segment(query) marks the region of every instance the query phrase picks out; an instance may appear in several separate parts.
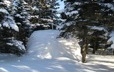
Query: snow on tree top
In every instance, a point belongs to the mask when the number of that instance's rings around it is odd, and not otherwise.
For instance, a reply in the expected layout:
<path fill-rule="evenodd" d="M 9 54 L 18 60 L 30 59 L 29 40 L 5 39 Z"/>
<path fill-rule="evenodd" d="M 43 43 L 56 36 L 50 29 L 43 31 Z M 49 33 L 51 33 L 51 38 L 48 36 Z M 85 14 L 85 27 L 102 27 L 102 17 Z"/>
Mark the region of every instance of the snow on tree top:
<path fill-rule="evenodd" d="M 39 15 L 30 15 L 29 18 L 39 18 Z"/>
<path fill-rule="evenodd" d="M 19 29 L 12 17 L 8 16 L 9 21 L 8 19 L 8 21 L 11 28 L 16 31 L 19 31 Z"/>
<path fill-rule="evenodd" d="M 9 22 L 4 21 L 3 24 L 4 27 L 10 28 L 9 24 L 7 23 Z"/>
<path fill-rule="evenodd" d="M 12 40 L 13 45 L 19 46 L 17 47 L 21 50 L 26 50 L 24 46 L 23 47 L 23 42 L 22 42 L 18 40 Z"/>
<path fill-rule="evenodd" d="M 4 3 L 8 6 L 12 5 L 11 4 L 11 2 L 7 0 L 4 0 Z"/>
<path fill-rule="evenodd" d="M 105 30 L 103 27 L 91 26 L 91 29 L 100 30 L 98 31 Z"/>
<path fill-rule="evenodd" d="M 54 21 L 51 19 L 46 19 L 42 18 L 43 21 L 47 21 L 52 22 Z"/>
<path fill-rule="evenodd" d="M 114 35 L 114 31 L 110 34 L 111 38 L 110 37 L 109 41 L 112 41 L 113 43 L 111 46 L 112 49 L 114 49 Z"/>
<path fill-rule="evenodd" d="M 14 16 L 21 18 L 23 17 L 19 14 L 17 14 Z"/>
<path fill-rule="evenodd" d="M 105 3 L 105 5 L 109 8 L 114 11 L 114 5 L 109 3 Z"/>
<path fill-rule="evenodd" d="M 5 16 L 5 18 L 3 22 L 2 23 L 4 27 L 10 28 L 18 32 L 19 30 L 19 29 L 15 22 L 11 16 Z"/>
<path fill-rule="evenodd" d="M 65 15 L 70 15 L 70 16 L 74 14 L 78 14 L 78 11 L 76 10 L 74 11 L 65 13 L 67 14 Z"/>
<path fill-rule="evenodd" d="M 4 2 L 0 2 L 0 6 L 2 7 L 6 7 L 6 4 Z"/>
<path fill-rule="evenodd" d="M 26 4 L 24 5 L 29 4 L 23 0 L 23 4 Z"/>
<path fill-rule="evenodd" d="M 31 8 L 33 9 L 31 10 L 40 10 L 35 6 Z"/>
<path fill-rule="evenodd" d="M 2 8 L 0 8 L 0 12 L 4 13 L 5 14 L 9 14 L 7 10 Z"/>
<path fill-rule="evenodd" d="M 80 5 L 82 3 L 80 2 L 75 2 L 74 5 Z"/>
<path fill-rule="evenodd" d="M 14 0 L 13 4 L 14 6 L 18 6 L 19 2 L 19 0 Z"/>

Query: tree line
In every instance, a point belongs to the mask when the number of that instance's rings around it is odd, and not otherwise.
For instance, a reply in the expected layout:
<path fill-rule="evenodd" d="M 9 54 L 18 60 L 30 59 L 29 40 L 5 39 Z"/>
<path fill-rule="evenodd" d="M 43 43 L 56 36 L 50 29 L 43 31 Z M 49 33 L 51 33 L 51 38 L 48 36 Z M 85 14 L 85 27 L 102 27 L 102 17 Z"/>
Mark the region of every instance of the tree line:
<path fill-rule="evenodd" d="M 112 0 L 62 0 L 60 1 L 64 1 L 65 6 L 64 10 L 61 14 L 61 16 L 56 15 L 58 14 L 57 9 L 59 8 L 59 4 L 58 0 L 0 0 L 0 53 L 11 53 L 15 54 L 19 56 L 22 55 L 28 51 L 27 47 L 26 47 L 28 39 L 33 31 L 37 30 L 52 29 L 56 29 L 57 24 L 58 25 L 62 25 L 60 36 L 61 37 L 67 38 L 71 37 L 71 36 L 79 39 L 79 44 L 81 48 L 82 60 L 82 62 L 86 62 L 86 54 L 88 54 L 88 49 L 90 48 L 92 49 L 92 53 L 95 54 L 98 49 L 103 49 L 105 50 L 109 48 L 113 43 L 112 41 L 109 41 L 111 32 L 114 30 L 114 1 Z"/>
<path fill-rule="evenodd" d="M 58 0 L 0 0 L 0 53 L 10 53 L 15 54 L 19 56 L 20 56 L 27 52 L 27 50 L 28 50 L 26 46 L 27 46 L 27 43 L 28 39 L 33 31 L 37 30 L 52 29 L 52 28 L 55 29 L 55 23 L 56 25 L 58 21 L 57 20 L 58 17 L 56 15 L 57 12 L 56 11 L 58 5 L 59 5 L 57 1 Z"/>
<path fill-rule="evenodd" d="M 61 13 L 61 17 L 64 19 L 65 19 L 63 28 L 61 29 L 63 30 L 61 34 L 59 35 L 66 38 L 68 38 L 70 36 L 78 38 L 80 40 L 79 42 L 81 49 L 82 58 L 82 62 L 86 62 L 86 55 L 88 52 L 88 48 L 92 48 L 92 53 L 95 54 L 98 49 L 103 49 L 105 50 L 110 47 L 113 43 L 114 42 L 108 40 L 112 37 L 110 35 L 114 28 L 114 1 L 112 0 L 64 0 L 65 6 L 65 11 Z"/>

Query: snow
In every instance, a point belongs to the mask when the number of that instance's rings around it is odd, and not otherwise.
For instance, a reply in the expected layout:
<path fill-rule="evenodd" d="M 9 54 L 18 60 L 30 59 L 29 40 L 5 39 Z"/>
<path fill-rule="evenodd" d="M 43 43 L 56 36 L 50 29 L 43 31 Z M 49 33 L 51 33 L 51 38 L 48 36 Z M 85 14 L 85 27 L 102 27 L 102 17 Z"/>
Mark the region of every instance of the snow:
<path fill-rule="evenodd" d="M 35 16 L 30 15 L 29 18 L 39 18 L 39 15 L 33 15 Z"/>
<path fill-rule="evenodd" d="M 10 28 L 9 24 L 7 23 L 9 22 L 4 22 L 3 25 L 5 27 Z"/>
<path fill-rule="evenodd" d="M 24 43 L 18 40 L 12 40 L 12 43 L 13 45 L 18 47 L 20 51 L 21 50 L 26 50 L 23 44 Z"/>
<path fill-rule="evenodd" d="M 3 21 L 3 26 L 9 28 L 10 28 L 16 31 L 19 31 L 19 28 L 18 27 L 12 18 L 13 17 L 8 16 L 6 20 Z"/>
<path fill-rule="evenodd" d="M 19 14 L 17 14 L 14 16 L 21 18 L 23 17 Z"/>
<path fill-rule="evenodd" d="M 73 22 L 71 21 L 69 22 L 67 22 L 66 25 L 69 26 L 73 24 Z"/>
<path fill-rule="evenodd" d="M 85 72 L 113 72 L 114 70 L 114 59 L 113 61 L 114 57 L 114 56 L 108 55 L 104 56 L 106 55 L 88 55 L 87 62 L 88 63 L 82 64 L 83 66 L 82 67 Z"/>
<path fill-rule="evenodd" d="M 14 6 L 16 6 L 17 7 L 19 3 L 19 0 L 14 0 L 13 5 Z"/>
<path fill-rule="evenodd" d="M 53 20 L 52 19 L 48 19 L 40 18 L 44 21 L 53 22 Z"/>
<path fill-rule="evenodd" d="M 27 2 L 23 0 L 23 4 L 26 4 L 24 5 L 29 4 Z"/>
<path fill-rule="evenodd" d="M 76 2 L 72 5 L 81 5 L 81 2 Z"/>
<path fill-rule="evenodd" d="M 10 28 L 16 31 L 19 31 L 19 29 L 15 22 L 11 16 L 5 16 L 5 19 L 3 21 L 3 26 L 9 28 Z"/>
<path fill-rule="evenodd" d="M 70 16 L 74 14 L 78 14 L 78 11 L 76 10 L 74 11 L 68 12 L 65 14 Z"/>
<path fill-rule="evenodd" d="M 5 9 L 0 8 L 0 12 L 6 14 L 5 17 L 5 18 L 2 23 L 4 27 L 11 28 L 16 31 L 19 31 L 18 27 L 13 19 L 9 14 L 9 12 Z"/>
<path fill-rule="evenodd" d="M 7 10 L 5 9 L 0 8 L 0 12 L 4 13 L 5 14 L 9 14 Z"/>
<path fill-rule="evenodd" d="M 5 54 L 0 54 L 0 72 L 113 72 L 114 70 L 114 56 L 106 56 L 92 55 L 88 55 L 87 62 L 87 63 L 82 64 L 84 63 L 79 62 L 80 60 L 80 48 L 78 44 L 78 40 L 76 39 L 67 39 L 67 40 L 63 38 L 55 38 L 58 36 L 59 32 L 58 30 L 46 30 L 42 31 L 36 31 L 32 34 L 30 38 L 27 46 L 28 48 L 28 53 L 20 57 L 14 56 L 15 55 Z"/>
<path fill-rule="evenodd" d="M 92 26 L 87 26 L 90 27 L 91 29 L 100 30 L 98 31 L 105 30 L 103 27 Z"/>
<path fill-rule="evenodd" d="M 81 58 L 81 54 L 79 53 L 80 51 L 80 46 L 78 44 L 78 40 L 76 43 L 76 39 L 74 43 L 74 41 L 70 39 L 71 40 L 60 39 L 56 39 L 56 37 L 59 33 L 59 31 L 54 30 L 56 31 L 54 31 L 49 30 L 45 31 L 38 31 L 34 32 L 30 38 L 30 40 L 28 44 L 28 47 L 29 49 L 32 48 L 32 50 L 30 50 L 31 52 L 36 53 L 32 51 L 35 51 L 37 47 L 38 48 L 40 49 L 38 50 L 36 55 L 40 58 L 43 59 L 49 59 L 61 57 L 69 57 L 73 59 L 80 60 Z M 70 50 L 69 51 L 69 52 L 66 51 Z M 78 53 L 80 54 L 75 54 Z M 40 42 L 37 42 L 38 41 Z M 40 45 L 42 46 L 39 46 Z M 73 56 L 74 55 L 76 56 Z"/>
<path fill-rule="evenodd" d="M 114 49 L 114 31 L 110 34 L 111 38 L 110 37 L 109 41 L 113 41 L 113 44 L 111 46 L 112 49 Z"/>
<path fill-rule="evenodd" d="M 70 71 L 74 72 L 78 71 L 79 72 L 84 72 L 81 69 L 77 60 L 77 58 L 76 58 L 72 55 L 70 47 L 73 51 L 75 48 L 71 46 L 75 43 L 72 42 L 72 40 L 67 40 L 70 42 L 66 42 L 68 41 L 64 39 L 56 39 L 56 37 L 59 33 L 59 31 L 53 30 L 46 30 L 44 31 L 37 31 L 33 33 L 29 40 L 28 44 L 28 48 L 29 50 L 27 54 L 21 57 L 17 57 L 12 55 L 0 54 L 0 72 L 72 72 Z M 77 46 L 78 49 L 78 45 L 74 45 Z M 65 47 L 67 48 L 64 48 Z"/>
<path fill-rule="evenodd" d="M 35 10 L 39 11 L 39 9 L 35 6 L 31 8 L 33 9 L 31 10 Z"/>
<path fill-rule="evenodd" d="M 114 5 L 110 3 L 106 3 L 103 5 L 105 5 L 109 8 L 114 11 Z"/>
<path fill-rule="evenodd" d="M 10 27 L 14 30 L 18 32 L 19 30 L 19 29 L 15 22 L 11 16 L 6 17 L 8 18 L 8 22 Z"/>
<path fill-rule="evenodd" d="M 4 2 L 8 7 L 11 6 L 11 2 L 8 0 L 4 0 Z"/>

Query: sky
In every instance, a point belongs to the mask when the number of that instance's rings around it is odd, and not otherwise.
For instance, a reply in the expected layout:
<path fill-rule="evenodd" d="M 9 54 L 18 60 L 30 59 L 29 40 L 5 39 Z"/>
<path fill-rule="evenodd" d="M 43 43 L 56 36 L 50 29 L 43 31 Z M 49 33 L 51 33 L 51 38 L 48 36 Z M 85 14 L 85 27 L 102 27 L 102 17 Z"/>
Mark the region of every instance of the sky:
<path fill-rule="evenodd" d="M 64 2 L 60 0 L 59 0 L 60 8 L 57 10 L 60 11 L 64 9 Z"/>

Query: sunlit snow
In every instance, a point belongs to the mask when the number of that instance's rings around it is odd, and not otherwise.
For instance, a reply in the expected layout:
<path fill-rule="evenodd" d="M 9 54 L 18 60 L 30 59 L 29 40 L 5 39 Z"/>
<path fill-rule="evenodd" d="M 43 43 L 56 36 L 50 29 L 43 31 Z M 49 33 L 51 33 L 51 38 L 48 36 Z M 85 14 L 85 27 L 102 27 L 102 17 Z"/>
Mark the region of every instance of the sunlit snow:
<path fill-rule="evenodd" d="M 88 63 L 84 63 L 84 64 L 80 62 L 80 48 L 78 44 L 78 40 L 76 39 L 70 38 L 72 39 L 56 38 L 58 36 L 59 32 L 58 30 L 45 30 L 43 31 L 35 31 L 31 36 L 28 43 L 28 52 L 24 55 L 20 57 L 14 56 L 15 55 L 5 54 L 0 54 L 0 72 L 113 72 L 114 70 L 114 56 L 108 56 L 92 55 L 88 55 L 87 62 Z"/>

